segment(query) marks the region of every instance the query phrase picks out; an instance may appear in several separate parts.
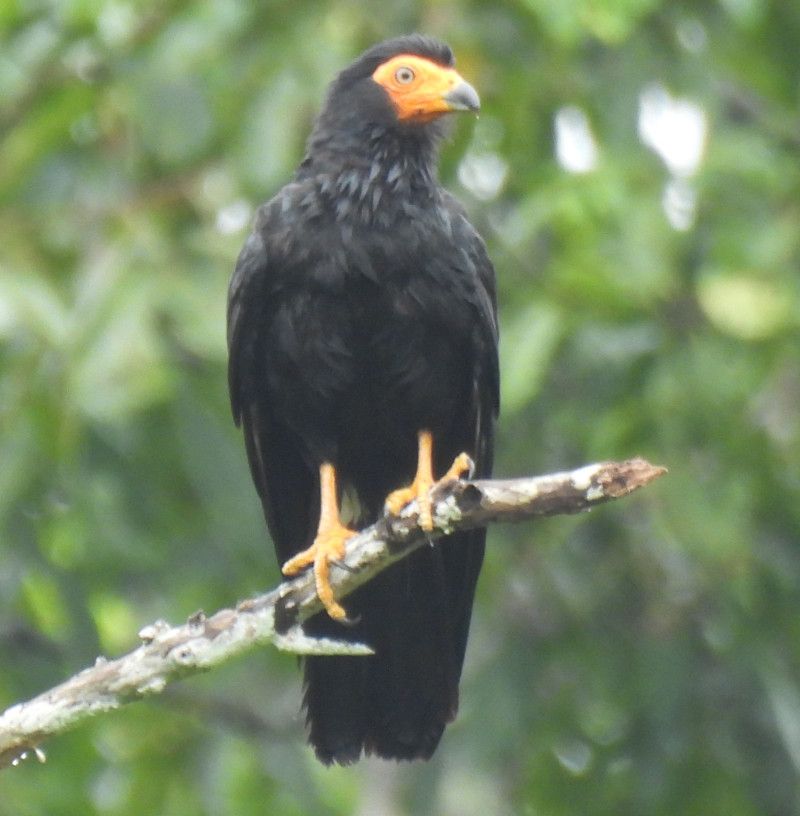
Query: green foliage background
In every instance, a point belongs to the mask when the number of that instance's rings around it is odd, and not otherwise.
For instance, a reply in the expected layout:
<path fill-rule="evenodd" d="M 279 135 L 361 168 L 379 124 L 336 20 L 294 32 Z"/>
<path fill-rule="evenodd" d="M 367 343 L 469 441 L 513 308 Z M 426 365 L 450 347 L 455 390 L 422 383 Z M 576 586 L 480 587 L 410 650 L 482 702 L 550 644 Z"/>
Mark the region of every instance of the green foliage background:
<path fill-rule="evenodd" d="M 136 646 L 136 630 L 159 616 L 177 623 L 199 608 L 210 611 L 277 583 L 278 574 L 228 407 L 225 382 L 224 308 L 227 280 L 253 210 L 291 174 L 327 81 L 361 49 L 386 36 L 417 29 L 447 38 L 485 103 L 477 123 L 461 117 L 443 158 L 442 178 L 464 201 L 489 244 L 500 278 L 504 385 L 498 475 L 529 474 L 640 454 L 670 468 L 670 475 L 639 496 L 578 518 L 494 530 L 480 587 L 457 721 L 428 766 L 397 766 L 369 761 L 351 769 L 323 769 L 304 745 L 295 660 L 267 649 L 47 743 L 48 764 L 28 763 L 0 777 L 0 815 L 165 814 L 673 814 L 747 816 L 800 813 L 800 4 L 783 0 L 541 0 L 392 2 L 128 2 L 16 0 L 0 6 L 0 706 L 33 696 L 95 660 Z M 641 95 L 656 87 L 703 109 L 708 129 L 700 168 L 678 179 L 690 217 L 675 229 L 661 204 L 673 172 L 638 136 Z M 584 111 L 600 153 L 590 173 L 567 172 L 555 158 L 554 119 L 568 105 Z"/>

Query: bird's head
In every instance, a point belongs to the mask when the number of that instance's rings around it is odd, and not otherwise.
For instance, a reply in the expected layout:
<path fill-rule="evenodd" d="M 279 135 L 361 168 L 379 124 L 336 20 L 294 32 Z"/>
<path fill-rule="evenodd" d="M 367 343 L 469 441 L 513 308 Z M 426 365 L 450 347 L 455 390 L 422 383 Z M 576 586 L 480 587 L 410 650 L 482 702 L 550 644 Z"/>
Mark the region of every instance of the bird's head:
<path fill-rule="evenodd" d="M 479 111 L 480 100 L 474 88 L 462 78 L 453 67 L 452 54 L 446 49 L 450 58 L 446 64 L 421 54 L 410 52 L 397 54 L 380 63 L 371 76 L 372 81 L 381 87 L 391 103 L 398 122 L 410 125 L 427 123 L 447 113 L 461 111 Z"/>
<path fill-rule="evenodd" d="M 454 56 L 448 46 L 432 38 L 420 35 L 409 35 L 385 41 L 369 49 L 338 75 L 331 85 L 319 124 L 329 130 L 363 131 L 364 126 L 403 131 L 408 134 L 438 131 L 432 125 L 444 115 L 453 112 L 479 110 L 480 102 L 477 92 L 454 68 Z"/>

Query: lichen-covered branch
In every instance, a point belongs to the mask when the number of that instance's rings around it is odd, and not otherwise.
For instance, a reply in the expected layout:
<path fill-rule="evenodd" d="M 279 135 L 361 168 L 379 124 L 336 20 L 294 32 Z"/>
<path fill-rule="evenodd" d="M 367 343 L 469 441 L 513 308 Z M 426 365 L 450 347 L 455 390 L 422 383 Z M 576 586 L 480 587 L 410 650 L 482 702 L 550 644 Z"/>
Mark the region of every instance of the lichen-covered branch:
<path fill-rule="evenodd" d="M 303 654 L 370 654 L 367 645 L 306 637 L 301 623 L 321 609 L 311 574 L 304 574 L 272 591 L 209 616 L 197 612 L 183 625 L 173 627 L 161 620 L 146 627 L 138 634 L 142 642 L 137 649 L 115 660 L 97 659 L 94 665 L 34 699 L 10 707 L 0 717 L 0 767 L 13 765 L 30 753 L 42 759 L 41 743 L 47 738 L 97 714 L 162 691 L 172 681 L 208 669 L 260 644 L 271 643 L 279 648 Z M 590 465 L 573 471 L 523 479 L 458 481 L 439 488 L 434 498 L 435 531 L 427 535 L 417 527 L 413 504 L 398 517 L 383 519 L 349 540 L 345 562 L 331 570 L 331 581 L 338 597 L 343 597 L 425 542 L 457 529 L 482 527 L 496 521 L 515 522 L 536 516 L 575 513 L 626 495 L 666 472 L 638 458 L 624 462 L 609 462 Z"/>

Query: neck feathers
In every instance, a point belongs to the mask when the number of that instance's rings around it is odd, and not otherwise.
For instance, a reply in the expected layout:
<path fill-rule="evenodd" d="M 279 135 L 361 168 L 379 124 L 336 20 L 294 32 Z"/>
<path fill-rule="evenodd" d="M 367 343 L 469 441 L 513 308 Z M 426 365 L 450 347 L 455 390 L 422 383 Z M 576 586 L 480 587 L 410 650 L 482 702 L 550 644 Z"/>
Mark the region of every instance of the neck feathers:
<path fill-rule="evenodd" d="M 389 221 L 396 216 L 393 203 L 405 201 L 424 207 L 436 198 L 438 145 L 440 138 L 439 128 L 428 125 L 411 130 L 398 128 L 386 129 L 373 125 L 360 130 L 334 131 L 318 126 L 310 137 L 306 155 L 296 174 L 297 181 L 317 179 L 322 193 L 334 204 L 338 218 L 355 218 L 366 222 Z"/>

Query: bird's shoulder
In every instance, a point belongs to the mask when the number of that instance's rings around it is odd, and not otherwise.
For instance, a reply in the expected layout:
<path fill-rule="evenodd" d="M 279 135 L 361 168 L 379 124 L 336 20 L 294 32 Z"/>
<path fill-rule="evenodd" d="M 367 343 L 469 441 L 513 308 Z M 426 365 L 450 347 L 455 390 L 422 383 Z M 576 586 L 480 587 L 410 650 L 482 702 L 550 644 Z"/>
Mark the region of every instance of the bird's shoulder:
<path fill-rule="evenodd" d="M 382 219 L 342 218 L 329 198 L 336 182 L 321 174 L 293 181 L 257 209 L 252 230 L 239 255 L 229 287 L 229 322 L 239 303 L 255 298 L 260 301 L 282 287 L 302 286 L 304 281 L 313 280 L 316 285 L 339 287 L 346 284 L 347 279 L 358 281 L 366 279 L 378 284 L 405 283 L 409 276 L 446 282 L 448 288 L 457 285 L 469 291 L 477 288 L 488 297 L 491 312 L 496 306 L 494 271 L 483 241 L 458 200 L 442 187 L 429 196 L 384 196 L 381 202 Z"/>
<path fill-rule="evenodd" d="M 471 222 L 463 205 L 453 194 L 442 188 L 441 195 L 441 206 L 447 214 L 447 218 L 451 222 L 454 239 L 469 252 L 470 258 L 486 280 L 484 281 L 494 289 L 494 269 L 487 250 L 485 242 L 478 231 Z"/>
<path fill-rule="evenodd" d="M 496 287 L 496 274 L 485 243 L 479 232 L 472 224 L 462 203 L 449 191 L 441 189 L 441 207 L 446 214 L 445 219 L 448 223 L 453 244 L 458 247 L 465 258 L 463 265 L 468 267 L 474 278 L 486 311 L 491 317 L 491 322 L 496 323 L 497 300 Z"/>
<path fill-rule="evenodd" d="M 253 286 L 264 286 L 280 276 L 290 258 L 302 259 L 312 246 L 309 236 L 313 233 L 309 225 L 319 215 L 320 205 L 317 186 L 311 180 L 302 182 L 292 182 L 284 186 L 271 198 L 256 209 L 251 231 L 239 253 L 229 287 L 229 302 L 234 301 Z"/>

